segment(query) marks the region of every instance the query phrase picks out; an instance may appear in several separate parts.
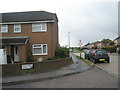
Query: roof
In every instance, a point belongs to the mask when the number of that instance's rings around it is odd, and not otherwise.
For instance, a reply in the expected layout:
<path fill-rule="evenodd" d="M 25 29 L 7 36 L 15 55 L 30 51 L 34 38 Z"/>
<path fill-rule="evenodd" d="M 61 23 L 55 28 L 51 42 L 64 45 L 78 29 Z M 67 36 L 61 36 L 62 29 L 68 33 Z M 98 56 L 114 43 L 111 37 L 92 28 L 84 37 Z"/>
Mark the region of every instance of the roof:
<path fill-rule="evenodd" d="M 28 39 L 27 35 L 26 37 L 4 37 L 0 38 L 1 41 L 2 39 L 2 45 L 13 45 L 26 44 L 28 40 Z"/>
<path fill-rule="evenodd" d="M 115 39 L 114 40 L 114 41 L 120 39 L 120 36 L 119 36 Z"/>
<path fill-rule="evenodd" d="M 44 11 L 29 11 L 27 12 L 20 12 L 6 13 L 2 13 L 2 23 L 15 22 L 26 22 L 30 21 L 28 22 L 33 21 L 41 21 L 54 20 L 56 18 L 58 22 L 57 15 L 54 13 L 52 13 Z"/>

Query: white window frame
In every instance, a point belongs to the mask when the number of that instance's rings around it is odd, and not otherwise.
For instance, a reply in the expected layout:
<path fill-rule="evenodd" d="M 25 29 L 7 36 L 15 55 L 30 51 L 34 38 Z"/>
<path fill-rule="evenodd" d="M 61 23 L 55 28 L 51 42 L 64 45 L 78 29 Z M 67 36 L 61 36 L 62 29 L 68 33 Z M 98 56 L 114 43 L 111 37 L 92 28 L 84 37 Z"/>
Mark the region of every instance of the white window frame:
<path fill-rule="evenodd" d="M 1 33 L 8 33 L 8 25 L 1 25 Z M 4 32 L 3 29 L 6 29 Z"/>
<path fill-rule="evenodd" d="M 47 55 L 48 53 L 47 54 L 48 51 L 47 44 L 33 44 L 32 49 L 33 55 Z M 34 51 L 35 48 L 41 48 L 42 52 L 42 53 L 35 54 Z M 46 53 L 43 53 L 43 45 L 46 45 Z M 41 45 L 41 47 L 33 47 L 36 45 Z"/>
<path fill-rule="evenodd" d="M 14 33 L 20 33 L 21 31 L 21 24 L 14 24 Z M 19 31 L 15 31 L 16 28 L 19 28 Z"/>
<path fill-rule="evenodd" d="M 47 30 L 47 23 L 33 23 L 32 26 L 32 32 L 46 32 Z M 45 25 L 45 30 L 43 30 L 43 25 Z M 34 30 L 34 28 L 38 28 L 38 30 Z"/>

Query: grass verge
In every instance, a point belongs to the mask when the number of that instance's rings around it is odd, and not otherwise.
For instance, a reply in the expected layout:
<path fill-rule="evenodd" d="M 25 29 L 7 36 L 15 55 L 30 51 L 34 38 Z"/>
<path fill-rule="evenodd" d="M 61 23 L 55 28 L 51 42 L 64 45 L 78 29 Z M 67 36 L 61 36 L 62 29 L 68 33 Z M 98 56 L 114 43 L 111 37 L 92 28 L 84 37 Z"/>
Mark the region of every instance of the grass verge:
<path fill-rule="evenodd" d="M 75 56 L 80 60 L 81 60 L 89 65 L 93 66 L 94 64 L 94 63 L 86 59 L 79 57 L 81 56 Z"/>

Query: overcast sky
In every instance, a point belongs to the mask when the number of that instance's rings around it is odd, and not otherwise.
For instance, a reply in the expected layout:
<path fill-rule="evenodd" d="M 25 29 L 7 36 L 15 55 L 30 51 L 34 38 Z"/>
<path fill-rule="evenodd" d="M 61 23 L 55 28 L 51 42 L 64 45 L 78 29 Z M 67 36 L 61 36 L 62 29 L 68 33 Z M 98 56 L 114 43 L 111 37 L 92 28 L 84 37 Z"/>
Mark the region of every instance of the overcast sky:
<path fill-rule="evenodd" d="M 118 35 L 118 0 L 1 0 L 0 11 L 0 13 L 9 12 L 31 11 L 45 10 L 46 11 L 52 12 L 57 14 L 59 21 L 59 42 L 61 46 L 69 45 L 68 44 L 68 32 L 70 32 L 70 42 L 71 46 L 78 46 L 79 40 L 81 40 L 83 44 L 86 44 L 88 42 L 92 42 L 96 41 L 101 40 L 104 38 L 115 39 Z"/>

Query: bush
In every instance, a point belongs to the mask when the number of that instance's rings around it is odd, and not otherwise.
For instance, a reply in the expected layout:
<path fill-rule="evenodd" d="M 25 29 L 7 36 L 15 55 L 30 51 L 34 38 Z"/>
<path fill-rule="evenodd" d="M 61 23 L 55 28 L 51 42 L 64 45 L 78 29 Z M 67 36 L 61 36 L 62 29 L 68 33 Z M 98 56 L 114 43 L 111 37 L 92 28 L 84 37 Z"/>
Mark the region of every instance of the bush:
<path fill-rule="evenodd" d="M 60 58 L 64 58 L 69 57 L 69 49 L 65 47 L 59 47 L 61 48 L 57 48 L 55 51 L 55 57 L 48 58 L 48 60 L 52 60 Z"/>
<path fill-rule="evenodd" d="M 59 47 L 61 48 L 57 48 L 55 52 L 55 57 L 58 58 L 64 58 L 69 57 L 69 49 L 65 47 Z"/>
<path fill-rule="evenodd" d="M 102 47 L 102 49 L 106 50 L 106 51 L 111 53 L 116 52 L 116 48 L 118 47 L 115 46 L 111 46 L 113 47 Z"/>
<path fill-rule="evenodd" d="M 46 59 L 48 60 L 54 60 L 58 58 L 55 57 L 51 57 L 51 58 Z"/>

